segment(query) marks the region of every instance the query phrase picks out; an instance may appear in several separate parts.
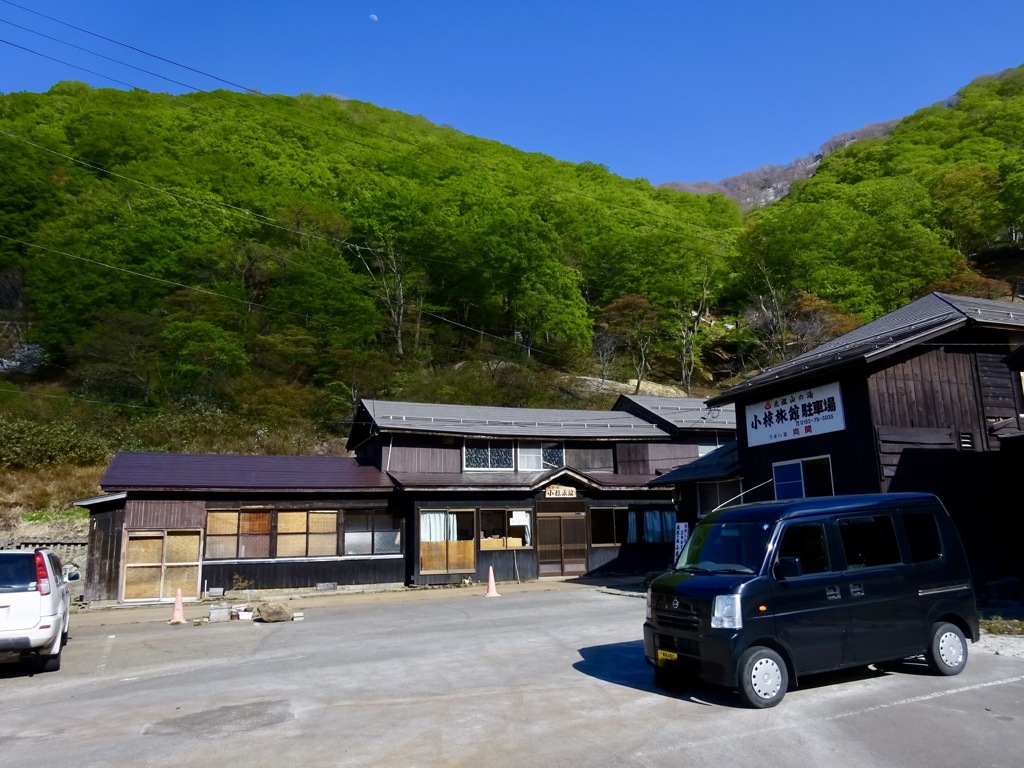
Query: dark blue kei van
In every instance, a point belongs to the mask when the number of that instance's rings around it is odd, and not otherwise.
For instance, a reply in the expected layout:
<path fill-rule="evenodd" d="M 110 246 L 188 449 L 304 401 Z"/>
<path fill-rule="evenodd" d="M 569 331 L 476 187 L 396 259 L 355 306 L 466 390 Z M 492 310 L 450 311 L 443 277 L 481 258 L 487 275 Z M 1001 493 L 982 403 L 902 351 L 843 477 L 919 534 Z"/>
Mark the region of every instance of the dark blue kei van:
<path fill-rule="evenodd" d="M 673 570 L 654 579 L 647 594 L 647 615 L 644 627 L 645 656 L 654 669 L 656 686 L 677 687 L 690 678 L 736 688 L 748 704 L 759 709 L 775 706 L 802 675 L 923 655 L 936 674 L 956 675 L 965 667 L 968 651 L 966 638 L 978 641 L 978 614 L 967 560 L 957 530 L 939 499 L 929 494 L 896 493 L 826 497 L 755 503 L 725 508 L 711 513 L 696 526 Z"/>

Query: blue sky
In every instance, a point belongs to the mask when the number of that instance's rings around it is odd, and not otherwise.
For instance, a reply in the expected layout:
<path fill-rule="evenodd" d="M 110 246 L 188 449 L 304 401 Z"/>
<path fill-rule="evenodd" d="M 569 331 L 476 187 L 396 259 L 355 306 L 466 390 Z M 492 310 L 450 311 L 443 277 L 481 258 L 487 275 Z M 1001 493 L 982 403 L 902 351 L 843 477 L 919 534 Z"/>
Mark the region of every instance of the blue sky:
<path fill-rule="evenodd" d="M 175 63 L 262 92 L 334 94 L 425 117 L 475 135 L 568 161 L 601 163 L 618 175 L 660 182 L 712 180 L 810 154 L 832 135 L 903 115 L 947 98 L 975 77 L 1024 64 L 1024 3 L 1020 0 L 848 0 L 844 2 L 718 0 L 509 0 L 294 0 L 148 2 L 143 0 L 0 0 L 0 92 L 44 91 L 60 80 L 83 80 L 93 85 L 180 93 L 191 88 L 123 66 L 121 61 L 204 91 L 226 85 Z M 99 39 L 90 32 L 132 46 L 133 50 Z"/>

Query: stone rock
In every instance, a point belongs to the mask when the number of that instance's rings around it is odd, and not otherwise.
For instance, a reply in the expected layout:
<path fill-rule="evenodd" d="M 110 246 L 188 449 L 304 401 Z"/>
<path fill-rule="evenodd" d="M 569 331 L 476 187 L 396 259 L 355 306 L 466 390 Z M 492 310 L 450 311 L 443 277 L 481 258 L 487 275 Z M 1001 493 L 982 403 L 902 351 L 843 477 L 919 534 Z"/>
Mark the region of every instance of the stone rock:
<path fill-rule="evenodd" d="M 258 605 L 255 612 L 256 618 L 266 622 L 274 622 L 291 621 L 293 618 L 293 612 L 285 604 L 278 602 L 266 602 Z"/>

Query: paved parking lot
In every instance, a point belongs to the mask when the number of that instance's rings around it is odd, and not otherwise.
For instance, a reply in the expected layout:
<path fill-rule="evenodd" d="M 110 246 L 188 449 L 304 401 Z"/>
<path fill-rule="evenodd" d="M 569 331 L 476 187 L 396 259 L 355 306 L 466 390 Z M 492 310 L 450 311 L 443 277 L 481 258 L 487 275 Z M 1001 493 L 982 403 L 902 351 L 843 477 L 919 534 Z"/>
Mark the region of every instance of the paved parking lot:
<path fill-rule="evenodd" d="M 0 665 L 0 753 L 6 766 L 39 758 L 44 744 L 51 763 L 80 766 L 246 765 L 417 766 L 670 766 L 728 764 L 732 768 L 775 766 L 1016 766 L 1024 752 L 1024 659 L 978 651 L 958 678 L 933 677 L 912 664 L 890 673 L 866 669 L 811 680 L 772 711 L 746 710 L 733 692 L 702 688 L 671 695 L 653 688 L 642 650 L 643 599 L 593 586 L 538 584 L 500 587 L 501 598 L 483 598 L 483 588 L 336 597 L 299 602 L 305 621 L 276 624 L 241 622 L 169 626 L 171 606 L 76 614 L 61 672 L 30 677 L 14 665 Z M 185 606 L 188 619 L 206 612 L 203 606 Z"/>

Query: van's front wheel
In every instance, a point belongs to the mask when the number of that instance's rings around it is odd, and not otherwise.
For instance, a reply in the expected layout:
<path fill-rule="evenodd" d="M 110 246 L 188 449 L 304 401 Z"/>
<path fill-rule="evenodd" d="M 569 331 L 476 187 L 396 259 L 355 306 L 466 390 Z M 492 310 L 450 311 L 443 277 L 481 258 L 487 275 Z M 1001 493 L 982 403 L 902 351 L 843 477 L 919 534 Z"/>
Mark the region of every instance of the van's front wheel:
<path fill-rule="evenodd" d="M 755 708 L 770 708 L 782 701 L 788 686 L 788 673 L 785 663 L 779 654 L 767 647 L 754 646 L 750 648 L 740 657 L 738 666 L 739 674 L 739 692 L 746 703 Z"/>
<path fill-rule="evenodd" d="M 930 641 L 926 656 L 929 666 L 935 673 L 948 676 L 959 674 L 965 667 L 968 655 L 967 644 L 964 634 L 956 625 L 949 623 L 936 623 L 933 627 Z"/>

